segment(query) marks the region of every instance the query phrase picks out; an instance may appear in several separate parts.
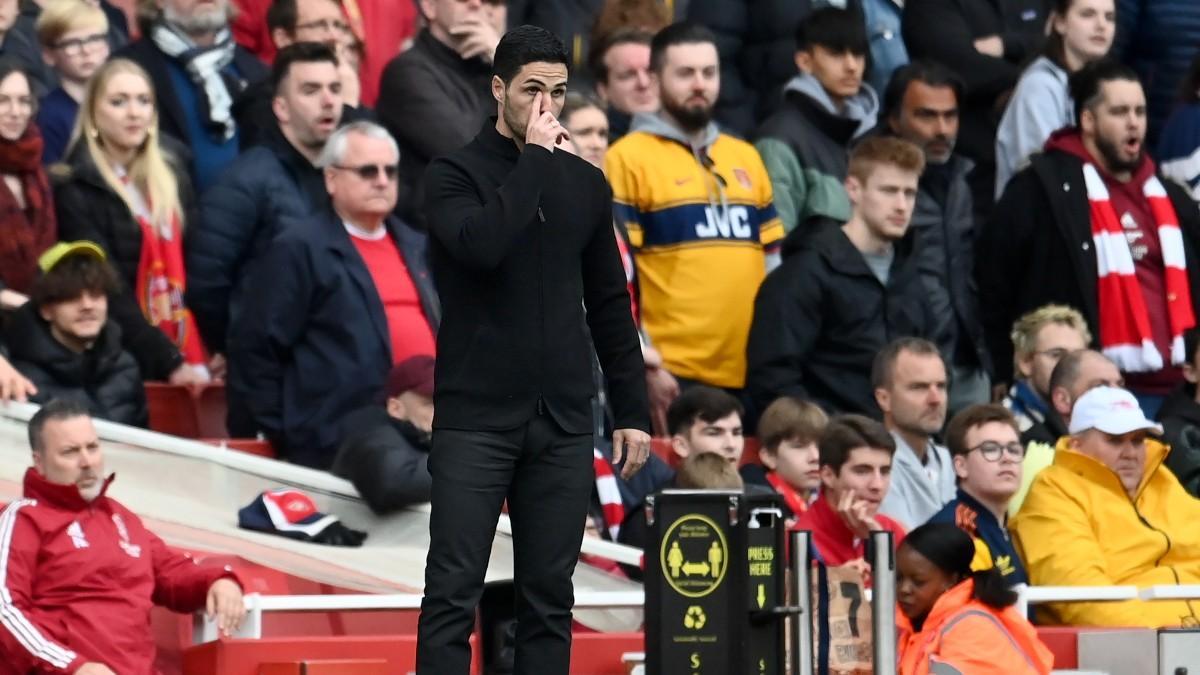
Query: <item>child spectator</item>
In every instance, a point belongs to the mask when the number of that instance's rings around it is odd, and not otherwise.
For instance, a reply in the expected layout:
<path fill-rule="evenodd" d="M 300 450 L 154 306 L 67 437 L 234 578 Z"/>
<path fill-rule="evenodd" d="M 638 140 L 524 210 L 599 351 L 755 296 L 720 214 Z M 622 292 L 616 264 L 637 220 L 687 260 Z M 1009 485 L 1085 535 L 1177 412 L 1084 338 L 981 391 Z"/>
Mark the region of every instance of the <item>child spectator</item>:
<path fill-rule="evenodd" d="M 766 410 L 758 422 L 758 433 L 761 444 L 759 454 L 760 464 L 747 464 L 742 467 L 741 476 L 747 484 L 768 485 L 781 495 L 792 516 L 796 516 L 808 510 L 808 506 L 816 497 L 821 483 L 818 442 L 828 422 L 828 416 L 814 404 L 789 395 L 775 400 Z"/>
<path fill-rule="evenodd" d="M 42 163 L 48 165 L 63 158 L 88 81 L 109 56 L 108 21 L 102 8 L 83 0 L 54 0 L 44 7 L 36 24 L 37 36 L 42 48 L 43 57 L 58 75 L 60 86 L 50 91 L 41 99 L 37 115 L 37 123 L 43 138 Z"/>
<path fill-rule="evenodd" d="M 734 466 L 716 453 L 705 452 L 689 456 L 681 465 L 675 480 L 675 486 L 680 489 L 719 490 L 743 490 L 743 482 Z"/>

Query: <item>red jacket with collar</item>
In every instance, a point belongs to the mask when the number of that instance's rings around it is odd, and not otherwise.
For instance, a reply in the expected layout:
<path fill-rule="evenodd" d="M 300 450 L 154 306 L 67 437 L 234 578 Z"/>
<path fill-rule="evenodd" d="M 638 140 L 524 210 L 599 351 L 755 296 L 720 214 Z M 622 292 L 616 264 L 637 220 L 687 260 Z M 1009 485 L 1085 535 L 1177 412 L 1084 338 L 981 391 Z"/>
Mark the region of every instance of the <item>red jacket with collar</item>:
<path fill-rule="evenodd" d="M 146 675 L 154 673 L 155 649 L 150 620 L 151 607 L 158 604 L 180 613 L 203 610 L 209 586 L 220 577 L 238 579 L 229 568 L 202 567 L 187 556 L 172 551 L 130 511 L 105 495 L 114 477 L 108 477 L 99 496 L 89 504 L 74 485 L 52 484 L 30 467 L 24 478 L 24 499 L 11 502 L 0 514 L 0 675 L 38 673 L 72 673 L 86 662 L 101 662 L 120 675 Z"/>
<path fill-rule="evenodd" d="M 799 516 L 792 530 L 811 530 L 814 545 L 824 564 L 828 566 L 840 566 L 854 560 L 864 558 L 865 552 L 865 540 L 858 538 L 830 505 L 823 491 L 807 510 Z M 895 521 L 881 514 L 877 514 L 873 517 L 883 529 L 893 533 L 893 547 L 898 548 L 906 533 L 903 527 Z"/>

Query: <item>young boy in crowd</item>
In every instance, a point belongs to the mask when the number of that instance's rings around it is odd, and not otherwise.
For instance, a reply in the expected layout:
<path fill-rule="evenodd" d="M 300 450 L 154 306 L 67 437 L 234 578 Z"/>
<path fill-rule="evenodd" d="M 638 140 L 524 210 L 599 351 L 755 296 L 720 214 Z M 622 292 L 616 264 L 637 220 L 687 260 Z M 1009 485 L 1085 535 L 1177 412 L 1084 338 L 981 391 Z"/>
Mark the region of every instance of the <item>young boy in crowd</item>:
<path fill-rule="evenodd" d="M 742 479 L 748 484 L 768 486 L 783 497 L 791 518 L 805 512 L 816 497 L 821 483 L 818 442 L 828 422 L 826 414 L 816 405 L 791 396 L 784 396 L 776 400 L 765 410 L 758 423 L 758 434 L 761 444 L 758 455 L 761 464 L 747 464 L 741 468 Z"/>
<path fill-rule="evenodd" d="M 42 48 L 43 59 L 57 74 L 61 85 L 47 93 L 40 101 L 36 121 L 43 138 L 43 164 L 50 164 L 63 159 L 88 82 L 97 69 L 108 59 L 110 52 L 108 37 L 109 25 L 104 12 L 100 7 L 82 0 L 54 0 L 44 6 L 36 23 L 36 32 Z"/>

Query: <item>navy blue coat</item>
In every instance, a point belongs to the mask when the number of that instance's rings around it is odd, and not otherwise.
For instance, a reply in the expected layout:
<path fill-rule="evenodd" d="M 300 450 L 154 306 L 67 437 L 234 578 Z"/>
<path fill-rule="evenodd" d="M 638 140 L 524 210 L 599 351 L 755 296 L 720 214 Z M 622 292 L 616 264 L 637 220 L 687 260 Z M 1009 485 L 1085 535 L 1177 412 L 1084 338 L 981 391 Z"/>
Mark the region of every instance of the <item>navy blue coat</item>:
<path fill-rule="evenodd" d="M 1112 54 L 1137 71 L 1145 88 L 1148 102 L 1148 145 L 1152 148 L 1156 147 L 1162 126 L 1178 101 L 1179 86 L 1192 60 L 1200 51 L 1200 3 L 1195 0 L 1118 0 L 1116 4 L 1117 14 L 1117 29 Z"/>
<path fill-rule="evenodd" d="M 349 413 L 378 401 L 392 363 L 389 332 L 383 306 L 368 270 L 338 218 L 329 216 L 304 223 L 289 224 L 252 272 L 245 293 L 244 312 L 231 324 L 228 336 L 228 369 L 229 429 L 234 436 L 251 437 L 262 431 L 286 460 L 324 470 L 332 465 L 340 440 L 340 421 Z M 420 295 L 425 313 L 436 333 L 440 312 L 427 264 L 427 241 L 423 234 L 391 218 L 385 224 L 402 255 Z"/>

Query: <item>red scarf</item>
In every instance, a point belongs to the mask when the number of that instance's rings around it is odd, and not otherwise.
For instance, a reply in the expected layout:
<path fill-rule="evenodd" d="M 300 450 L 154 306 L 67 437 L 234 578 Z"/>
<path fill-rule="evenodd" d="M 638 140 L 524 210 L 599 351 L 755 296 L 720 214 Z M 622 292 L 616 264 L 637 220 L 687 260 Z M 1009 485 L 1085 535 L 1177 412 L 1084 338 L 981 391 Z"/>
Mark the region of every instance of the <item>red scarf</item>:
<path fill-rule="evenodd" d="M 594 470 L 597 493 L 605 522 L 604 525 L 608 531 L 612 541 L 617 541 L 620 526 L 626 516 L 622 498 L 612 466 L 600 450 L 594 449 Z"/>
<path fill-rule="evenodd" d="M 15 291 L 26 293 L 37 274 L 37 258 L 57 241 L 57 227 L 48 179 L 41 165 L 43 141 L 36 125 L 31 122 L 22 137 L 16 141 L 0 141 L 0 173 L 14 175 L 18 178 L 25 201 L 24 210 L 19 206 L 16 198 L 6 186 L 0 187 L 0 282 Z"/>
<path fill-rule="evenodd" d="M 136 280 L 136 291 L 140 306 L 149 323 L 158 327 L 180 350 L 187 364 L 203 366 L 207 363 L 206 351 L 200 339 L 191 313 L 184 305 L 185 275 L 181 237 L 181 227 L 177 215 L 172 214 L 168 227 L 156 228 L 142 216 L 135 216 L 141 230 L 143 239 Z"/>
<path fill-rule="evenodd" d="M 1103 352 L 1124 372 L 1154 372 L 1164 368 L 1163 358 L 1154 343 L 1149 318 L 1125 234 L 1109 198 L 1108 190 L 1097 168 L 1091 162 L 1083 164 L 1083 172 L 1088 197 L 1098 273 L 1099 341 Z M 1187 361 L 1182 334 L 1196 324 L 1193 310 L 1182 237 L 1176 213 L 1159 179 L 1152 172 L 1143 185 L 1143 192 L 1155 219 L 1164 262 L 1168 316 L 1171 333 L 1171 364 L 1178 365 Z"/>
<path fill-rule="evenodd" d="M 771 486 L 783 497 L 787 507 L 791 510 L 792 514 L 796 517 L 808 510 L 808 502 L 788 483 L 773 471 L 766 472 L 766 479 Z"/>

